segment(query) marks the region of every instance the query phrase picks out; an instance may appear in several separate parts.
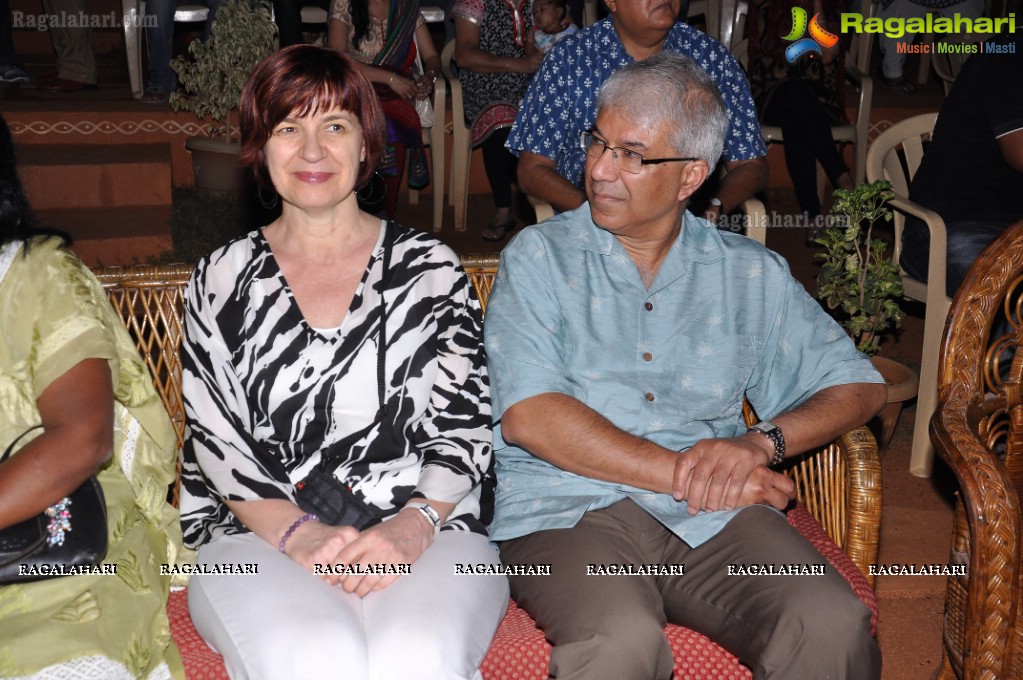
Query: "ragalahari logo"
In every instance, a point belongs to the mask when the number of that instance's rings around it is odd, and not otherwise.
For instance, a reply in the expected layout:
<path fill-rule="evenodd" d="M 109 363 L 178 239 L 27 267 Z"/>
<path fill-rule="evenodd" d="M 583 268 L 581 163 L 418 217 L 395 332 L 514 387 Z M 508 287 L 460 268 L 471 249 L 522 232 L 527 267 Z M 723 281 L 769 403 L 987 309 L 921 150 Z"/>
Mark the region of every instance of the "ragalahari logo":
<path fill-rule="evenodd" d="M 793 22 L 792 28 L 789 34 L 782 39 L 795 42 L 786 48 L 785 55 L 789 63 L 793 63 L 806 54 L 813 52 L 818 54 L 822 54 L 822 48 L 829 48 L 838 43 L 839 36 L 824 29 L 819 22 L 819 13 L 814 15 L 808 24 L 806 10 L 800 7 L 793 7 L 791 11 Z M 808 28 L 810 37 L 803 37 Z"/>

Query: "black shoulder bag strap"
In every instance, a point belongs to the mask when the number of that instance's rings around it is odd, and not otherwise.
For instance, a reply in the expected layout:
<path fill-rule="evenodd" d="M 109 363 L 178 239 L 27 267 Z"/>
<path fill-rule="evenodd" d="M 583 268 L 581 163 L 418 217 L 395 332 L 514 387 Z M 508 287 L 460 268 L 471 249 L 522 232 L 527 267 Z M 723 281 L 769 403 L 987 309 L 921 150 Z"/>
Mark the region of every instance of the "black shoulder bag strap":
<path fill-rule="evenodd" d="M 16 438 L 6 449 L 0 457 L 0 463 L 6 461 L 11 454 L 15 446 L 26 436 L 34 430 L 42 428 L 42 425 L 38 425 L 28 429 Z"/>
<path fill-rule="evenodd" d="M 379 341 L 377 355 L 377 374 L 378 412 L 370 424 L 335 443 L 322 452 L 320 462 L 315 468 L 331 475 L 340 464 L 343 457 L 357 441 L 363 438 L 379 423 L 384 423 L 387 417 L 387 409 L 385 401 L 385 357 L 387 341 L 386 327 L 387 309 L 385 302 L 385 293 L 391 280 L 390 263 L 393 242 L 396 236 L 394 223 L 390 221 L 386 222 L 383 246 L 382 267 L 379 304 L 380 316 Z"/>

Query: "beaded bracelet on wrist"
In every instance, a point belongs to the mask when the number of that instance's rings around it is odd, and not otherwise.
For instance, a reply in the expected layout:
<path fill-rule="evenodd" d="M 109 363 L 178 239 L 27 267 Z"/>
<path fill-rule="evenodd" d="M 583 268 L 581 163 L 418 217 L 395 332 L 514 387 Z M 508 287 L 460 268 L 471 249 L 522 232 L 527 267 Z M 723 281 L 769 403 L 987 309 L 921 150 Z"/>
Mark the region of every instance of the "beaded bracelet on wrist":
<path fill-rule="evenodd" d="M 310 520 L 318 520 L 318 517 L 312 513 L 307 513 L 294 521 L 284 533 L 281 538 L 278 545 L 279 552 L 284 553 L 287 542 L 293 534 L 301 525 Z"/>

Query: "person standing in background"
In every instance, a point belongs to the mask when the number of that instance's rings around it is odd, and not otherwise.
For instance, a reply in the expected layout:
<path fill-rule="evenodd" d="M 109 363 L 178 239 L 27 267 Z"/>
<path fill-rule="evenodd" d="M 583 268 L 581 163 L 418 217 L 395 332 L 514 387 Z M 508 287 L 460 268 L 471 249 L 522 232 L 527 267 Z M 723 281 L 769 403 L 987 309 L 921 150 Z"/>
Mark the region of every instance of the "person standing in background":
<path fill-rule="evenodd" d="M 13 43 L 11 13 L 9 0 L 0 0 L 0 17 L 5 18 L 5 23 L 0 25 L 0 83 L 22 83 L 29 82 L 30 78 L 19 66 L 18 60 Z"/>
<path fill-rule="evenodd" d="M 73 16 L 76 21 L 80 17 L 86 15 L 87 7 L 85 0 L 43 0 L 44 11 L 52 17 L 49 32 L 56 56 L 57 74 L 38 78 L 37 85 L 40 90 L 56 93 L 65 93 L 86 90 L 97 89 L 98 75 L 96 61 L 92 43 L 92 31 L 88 25 L 71 27 L 69 19 Z"/>

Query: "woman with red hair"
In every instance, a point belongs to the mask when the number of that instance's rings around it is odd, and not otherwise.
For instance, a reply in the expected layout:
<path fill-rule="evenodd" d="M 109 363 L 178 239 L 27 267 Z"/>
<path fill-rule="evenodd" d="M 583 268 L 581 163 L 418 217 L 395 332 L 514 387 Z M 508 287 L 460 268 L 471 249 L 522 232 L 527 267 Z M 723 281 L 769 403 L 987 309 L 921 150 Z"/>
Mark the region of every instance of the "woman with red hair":
<path fill-rule="evenodd" d="M 488 379 L 481 349 L 481 307 L 455 253 L 432 237 L 362 212 L 355 191 L 372 173 L 384 146 L 384 118 L 371 85 L 353 61 L 333 50 L 302 45 L 284 49 L 264 60 L 249 78 L 241 102 L 242 157 L 264 185 L 272 185 L 282 200 L 281 218 L 213 252 L 199 263 L 186 294 L 182 387 L 188 428 L 182 475 L 181 510 L 186 544 L 197 548 L 197 568 L 189 587 L 189 608 L 198 632 L 222 655 L 233 678 L 474 678 L 508 602 L 505 576 L 460 577 L 456 565 L 500 565 L 487 536 L 494 486 Z M 239 576 L 209 573 L 224 565 L 248 565 Z"/>
<path fill-rule="evenodd" d="M 379 170 L 384 179 L 383 209 L 389 217 L 393 216 L 397 204 L 400 182 L 405 172 L 407 152 L 409 156 L 408 183 L 411 189 L 423 189 L 430 180 L 422 138 L 422 129 L 415 102 L 429 97 L 440 71 L 440 59 L 420 10 L 418 0 L 331 0 L 326 45 L 354 59 L 362 72 L 371 82 L 382 106 L 387 122 L 387 146 Z M 417 52 L 424 72 L 416 72 Z"/>

